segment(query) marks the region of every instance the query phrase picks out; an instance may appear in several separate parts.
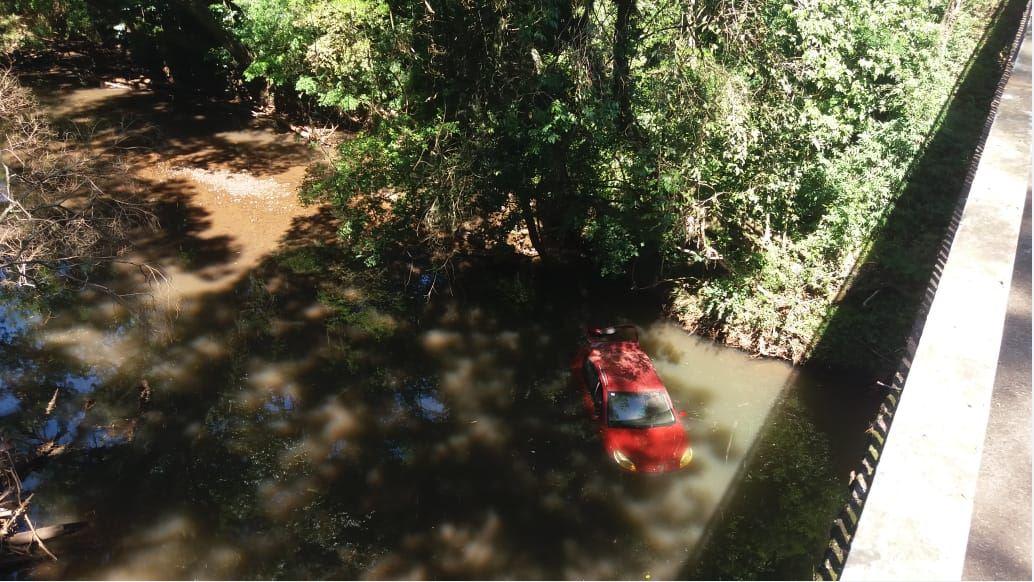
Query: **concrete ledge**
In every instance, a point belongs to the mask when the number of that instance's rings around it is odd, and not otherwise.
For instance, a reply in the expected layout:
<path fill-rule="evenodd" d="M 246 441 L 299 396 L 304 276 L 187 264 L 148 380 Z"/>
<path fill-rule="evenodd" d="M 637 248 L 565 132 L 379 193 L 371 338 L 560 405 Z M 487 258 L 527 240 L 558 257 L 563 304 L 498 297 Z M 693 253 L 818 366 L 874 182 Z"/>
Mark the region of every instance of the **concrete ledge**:
<path fill-rule="evenodd" d="M 957 580 L 961 578 L 970 528 L 970 521 L 1005 315 L 1015 253 L 1030 172 L 1031 82 L 1031 52 L 1028 32 L 991 130 L 914 357 L 895 416 L 891 433 L 880 456 L 877 475 L 870 488 L 842 575 L 843 580 Z"/>

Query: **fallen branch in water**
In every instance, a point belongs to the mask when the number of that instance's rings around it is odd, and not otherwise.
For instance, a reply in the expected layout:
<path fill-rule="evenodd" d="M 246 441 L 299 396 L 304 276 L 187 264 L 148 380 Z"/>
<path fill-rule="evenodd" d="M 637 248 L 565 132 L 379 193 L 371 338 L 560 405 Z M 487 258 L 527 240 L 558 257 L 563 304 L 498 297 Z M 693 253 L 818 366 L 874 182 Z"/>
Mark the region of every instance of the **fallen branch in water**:
<path fill-rule="evenodd" d="M 0 494 L 0 565 L 11 566 L 16 564 L 27 565 L 45 556 L 56 561 L 58 557 L 46 546 L 45 541 L 83 529 L 88 524 L 81 522 L 54 525 L 37 528 L 29 516 L 29 509 L 33 494 L 23 497 L 22 483 L 14 457 L 11 453 L 11 444 L 5 441 L 0 446 L 0 486 L 3 490 Z"/>

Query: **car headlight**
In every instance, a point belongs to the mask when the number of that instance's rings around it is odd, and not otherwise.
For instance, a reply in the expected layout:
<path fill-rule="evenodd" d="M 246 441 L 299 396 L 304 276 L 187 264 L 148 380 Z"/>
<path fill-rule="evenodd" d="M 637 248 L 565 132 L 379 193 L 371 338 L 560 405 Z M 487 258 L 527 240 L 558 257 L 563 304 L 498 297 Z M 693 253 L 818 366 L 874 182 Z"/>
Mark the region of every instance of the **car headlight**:
<path fill-rule="evenodd" d="M 628 456 L 621 451 L 616 449 L 613 453 L 613 457 L 616 463 L 623 469 L 634 472 L 637 470 L 635 465 Z"/>
<path fill-rule="evenodd" d="M 687 447 L 681 456 L 679 464 L 680 468 L 684 468 L 689 465 L 693 458 L 693 451 L 691 447 Z"/>

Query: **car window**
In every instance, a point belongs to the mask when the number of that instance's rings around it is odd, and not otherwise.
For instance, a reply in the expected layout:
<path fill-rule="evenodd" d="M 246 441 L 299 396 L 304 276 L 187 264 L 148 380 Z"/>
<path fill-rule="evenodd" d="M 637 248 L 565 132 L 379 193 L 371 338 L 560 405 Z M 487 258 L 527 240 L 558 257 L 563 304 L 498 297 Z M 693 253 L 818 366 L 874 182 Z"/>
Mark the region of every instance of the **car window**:
<path fill-rule="evenodd" d="M 675 422 L 674 412 L 663 392 L 659 391 L 647 391 L 645 392 L 609 392 L 608 397 L 608 425 L 618 427 L 643 428 L 669 425 Z"/>
<path fill-rule="evenodd" d="M 590 360 L 586 359 L 584 365 L 584 370 L 586 385 L 592 398 L 596 411 L 600 412 L 602 408 L 602 388 L 598 373 L 595 367 Z"/>

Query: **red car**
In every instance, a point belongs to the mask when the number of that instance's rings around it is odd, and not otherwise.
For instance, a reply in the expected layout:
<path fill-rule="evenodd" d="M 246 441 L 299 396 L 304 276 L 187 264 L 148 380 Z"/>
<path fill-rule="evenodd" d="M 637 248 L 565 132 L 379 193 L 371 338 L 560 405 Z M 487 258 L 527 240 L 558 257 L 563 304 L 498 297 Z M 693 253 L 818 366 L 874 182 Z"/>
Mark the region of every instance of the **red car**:
<path fill-rule="evenodd" d="M 676 411 L 669 394 L 657 375 L 650 359 L 639 345 L 636 327 L 629 325 L 588 329 L 585 343 L 580 348 L 572 364 L 572 372 L 576 384 L 581 387 L 584 405 L 593 421 L 597 423 L 606 454 L 622 469 L 632 472 L 655 473 L 674 471 L 688 466 L 694 455 L 680 418 L 686 413 Z"/>

